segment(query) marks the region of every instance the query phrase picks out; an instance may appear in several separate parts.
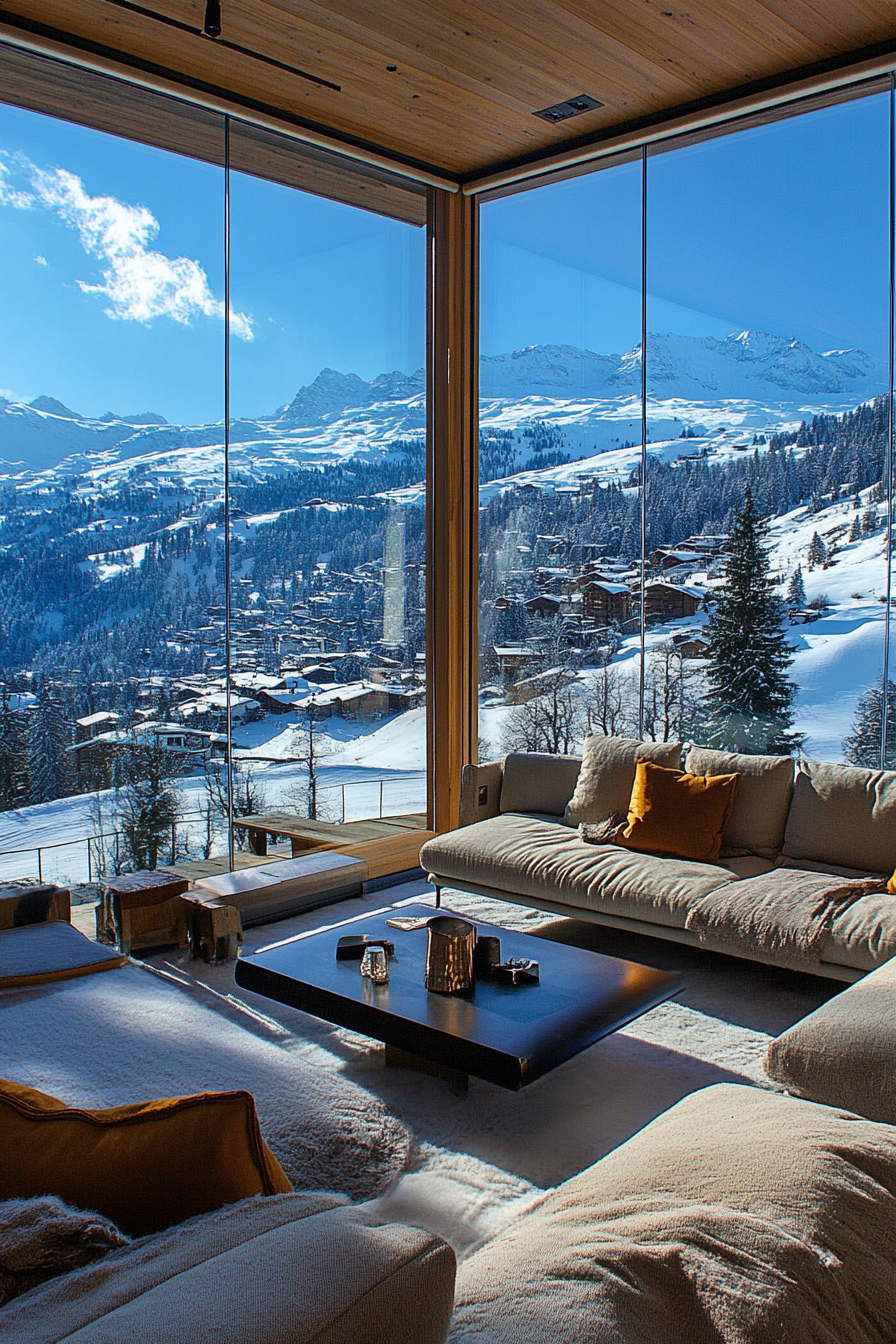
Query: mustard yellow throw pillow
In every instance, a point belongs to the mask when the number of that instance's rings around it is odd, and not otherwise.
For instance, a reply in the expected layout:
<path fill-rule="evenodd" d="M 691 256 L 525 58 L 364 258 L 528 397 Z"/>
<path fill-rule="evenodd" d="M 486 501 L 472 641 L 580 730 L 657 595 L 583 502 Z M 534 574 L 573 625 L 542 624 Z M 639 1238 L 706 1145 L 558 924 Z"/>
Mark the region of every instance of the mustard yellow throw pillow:
<path fill-rule="evenodd" d="M 714 862 L 719 858 L 722 836 L 732 808 L 739 775 L 703 776 L 670 769 L 639 759 L 626 824 L 617 834 L 616 843 L 636 851 L 668 855 L 705 862 Z"/>
<path fill-rule="evenodd" d="M 896 872 L 895 870 L 888 883 L 887 887 L 887 891 L 892 894 L 896 894 Z"/>
<path fill-rule="evenodd" d="M 72 1207 L 99 1212 L 132 1237 L 146 1235 L 253 1195 L 290 1192 L 293 1187 L 261 1135 L 253 1097 L 247 1092 L 208 1093 L 97 1110 L 77 1109 L 27 1086 L 0 1079 L 0 1200 L 56 1195 Z"/>

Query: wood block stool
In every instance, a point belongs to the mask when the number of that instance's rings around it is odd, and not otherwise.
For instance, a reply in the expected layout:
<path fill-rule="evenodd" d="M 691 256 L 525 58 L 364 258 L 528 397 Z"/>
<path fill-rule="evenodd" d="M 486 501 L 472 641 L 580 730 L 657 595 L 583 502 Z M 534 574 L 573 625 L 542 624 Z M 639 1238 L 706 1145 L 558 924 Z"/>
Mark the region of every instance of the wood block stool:
<path fill-rule="evenodd" d="M 179 896 L 189 888 L 189 882 L 164 871 L 153 870 L 127 874 L 103 880 L 103 893 L 97 911 L 97 941 L 116 944 L 122 953 L 129 953 L 133 950 L 173 944 L 187 946 L 185 910 Z"/>
<path fill-rule="evenodd" d="M 192 958 L 199 958 L 209 963 L 221 963 L 235 957 L 242 939 L 242 926 L 239 912 L 234 906 L 212 901 L 203 901 L 201 893 L 189 893 L 181 898 L 185 913 L 188 940 Z"/>

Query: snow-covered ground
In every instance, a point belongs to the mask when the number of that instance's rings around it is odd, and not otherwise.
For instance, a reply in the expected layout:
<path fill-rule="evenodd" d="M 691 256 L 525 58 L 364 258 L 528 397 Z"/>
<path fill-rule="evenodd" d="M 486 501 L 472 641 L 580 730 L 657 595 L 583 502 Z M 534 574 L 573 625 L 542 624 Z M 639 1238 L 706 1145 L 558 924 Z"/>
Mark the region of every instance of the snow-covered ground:
<path fill-rule="evenodd" d="M 425 710 L 417 709 L 373 725 L 351 724 L 337 718 L 329 720 L 315 742 L 320 756 L 319 816 L 339 821 L 426 811 L 425 741 Z M 98 845 L 89 856 L 87 838 L 97 833 L 99 815 L 101 830 L 114 830 L 115 801 L 109 790 L 0 813 L 0 880 L 41 876 L 45 881 L 86 882 L 93 873 Z M 295 759 L 297 738 L 294 715 L 284 715 L 235 729 L 235 755 L 243 767 L 249 761 L 255 788 L 263 795 L 265 809 L 298 811 L 296 797 L 307 780 L 307 768 Z M 176 780 L 183 820 L 178 827 L 178 845 L 196 852 L 206 833 L 201 811 L 208 799 L 202 776 L 192 775 Z M 214 852 L 226 852 L 226 831 L 218 824 Z"/>

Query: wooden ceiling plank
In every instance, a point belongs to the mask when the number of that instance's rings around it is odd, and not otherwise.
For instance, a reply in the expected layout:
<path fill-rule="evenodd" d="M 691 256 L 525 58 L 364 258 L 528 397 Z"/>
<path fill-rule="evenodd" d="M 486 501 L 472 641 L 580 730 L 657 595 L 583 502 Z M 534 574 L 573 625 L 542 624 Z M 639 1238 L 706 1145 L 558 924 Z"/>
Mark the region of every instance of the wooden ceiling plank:
<path fill-rule="evenodd" d="M 386 131 L 381 140 L 396 152 L 406 152 L 426 159 L 429 144 L 443 144 L 442 166 L 454 171 L 464 171 L 468 153 L 462 148 L 468 137 L 479 142 L 486 155 L 514 153 L 522 138 L 496 124 L 486 105 L 478 112 L 456 107 L 452 90 L 434 90 L 431 80 L 418 86 L 423 92 L 415 101 L 407 88 L 402 104 L 393 96 L 391 105 L 376 109 L 376 87 L 358 75 L 342 94 L 307 84 L 208 42 L 182 43 L 175 32 L 177 51 L 171 50 L 171 30 L 131 14 L 150 31 L 114 22 L 123 13 L 96 0 L 81 0 L 79 35 L 132 54 L 140 54 L 192 78 L 212 82 L 318 121 L 322 120 L 344 132 L 369 141 L 371 136 L 372 107 L 377 111 L 376 132 Z M 40 5 L 44 13 L 66 6 L 51 0 Z M 457 137 L 445 137 L 446 120 L 457 125 Z M 526 139 L 526 149 L 539 147 L 535 131 Z M 112 32 L 105 8 L 112 9 Z M 335 99 L 340 115 L 334 115 Z M 284 84 L 289 90 L 290 97 L 284 95 Z"/>
<path fill-rule="evenodd" d="M 576 44 L 576 57 L 570 55 L 569 44 L 553 32 L 551 39 L 529 38 L 505 24 L 492 20 L 481 5 L 475 10 L 465 9 L 452 25 L 443 9 L 427 8 L 409 13 L 402 27 L 404 40 L 391 35 L 383 20 L 383 5 L 376 0 L 325 0 L 303 5 L 305 13 L 327 14 L 342 32 L 353 33 L 363 26 L 373 42 L 379 33 L 383 51 L 415 68 L 441 74 L 462 86 L 493 97 L 500 89 L 510 97 L 513 109 L 528 114 L 568 94 L 576 79 L 592 84 L 603 57 L 612 55 L 614 68 L 627 56 L 623 49 L 595 53 L 591 62 L 581 59 L 582 46 Z M 631 82 L 602 70 L 599 76 L 609 96 L 630 97 Z M 630 76 L 643 79 L 644 62 L 631 64 Z M 563 71 L 555 82 L 549 71 L 549 66 Z M 528 81 L 529 90 L 521 91 L 522 80 Z M 426 53 L 425 44 L 439 56 Z M 475 26 L 467 30 L 461 26 L 468 22 Z"/>

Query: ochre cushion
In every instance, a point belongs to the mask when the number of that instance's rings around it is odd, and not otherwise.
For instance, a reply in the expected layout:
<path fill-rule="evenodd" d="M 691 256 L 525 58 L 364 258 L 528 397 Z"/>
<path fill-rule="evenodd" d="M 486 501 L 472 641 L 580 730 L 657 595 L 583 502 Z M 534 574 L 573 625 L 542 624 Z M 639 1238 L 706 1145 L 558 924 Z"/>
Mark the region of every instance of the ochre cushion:
<path fill-rule="evenodd" d="M 142 1236 L 253 1195 L 290 1192 L 293 1187 L 262 1138 L 252 1096 L 247 1092 L 207 1093 L 98 1110 L 77 1109 L 32 1088 L 0 1079 L 0 1151 L 8 1157 L 0 1169 L 0 1200 L 55 1194 L 73 1207 L 100 1212 L 130 1236 Z"/>
<path fill-rule="evenodd" d="M 895 871 L 888 883 L 887 887 L 887 891 L 892 894 L 896 894 L 896 873 Z"/>
<path fill-rule="evenodd" d="M 628 809 L 638 759 L 645 759 L 662 766 L 675 769 L 680 765 L 681 742 L 645 742 L 635 739 L 593 735 L 586 736 L 581 766 L 574 792 L 566 807 L 563 820 L 567 826 L 600 822 L 615 812 Z"/>
<path fill-rule="evenodd" d="M 627 824 L 617 833 L 616 844 L 642 852 L 665 854 L 705 862 L 715 862 L 719 856 L 722 836 L 732 808 L 739 776 L 735 774 L 711 777 L 667 769 L 645 760 L 638 760 L 629 807 Z"/>

